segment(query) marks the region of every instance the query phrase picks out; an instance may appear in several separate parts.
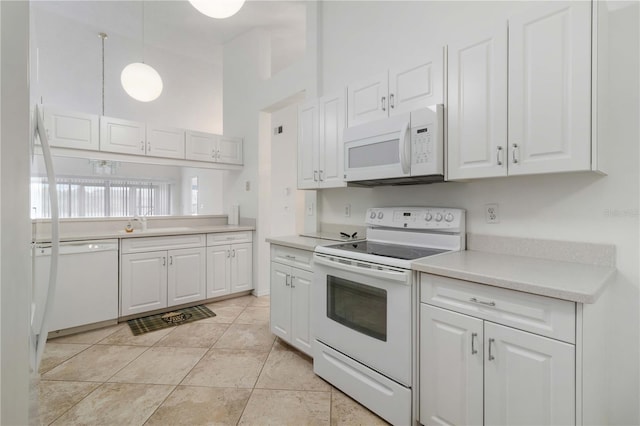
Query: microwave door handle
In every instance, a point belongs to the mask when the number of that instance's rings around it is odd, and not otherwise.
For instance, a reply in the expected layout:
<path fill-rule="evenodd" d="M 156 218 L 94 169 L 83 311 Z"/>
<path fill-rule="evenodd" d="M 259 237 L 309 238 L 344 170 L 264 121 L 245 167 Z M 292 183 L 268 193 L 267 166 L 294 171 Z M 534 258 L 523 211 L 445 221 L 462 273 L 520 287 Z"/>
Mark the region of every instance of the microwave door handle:
<path fill-rule="evenodd" d="M 410 151 L 409 151 L 411 140 L 411 134 L 410 123 L 408 120 L 402 127 L 400 133 L 399 142 L 399 146 L 400 162 L 403 174 L 410 174 Z"/>

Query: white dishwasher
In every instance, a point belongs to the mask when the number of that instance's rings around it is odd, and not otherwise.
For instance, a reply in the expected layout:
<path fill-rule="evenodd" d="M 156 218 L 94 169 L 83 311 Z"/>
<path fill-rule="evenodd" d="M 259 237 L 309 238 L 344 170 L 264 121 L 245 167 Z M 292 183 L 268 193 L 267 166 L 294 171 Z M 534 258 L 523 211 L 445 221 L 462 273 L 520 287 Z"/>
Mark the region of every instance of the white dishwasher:
<path fill-rule="evenodd" d="M 118 319 L 118 239 L 110 240 L 63 242 L 60 246 L 57 286 L 53 301 L 53 307 L 48 328 L 50 332 L 104 321 Z M 42 316 L 42 308 L 45 302 L 51 255 L 51 244 L 36 244 L 34 248 L 33 258 L 34 276 L 34 300 L 37 306 L 36 313 Z M 41 318 L 36 318 L 34 324 L 41 324 Z"/>

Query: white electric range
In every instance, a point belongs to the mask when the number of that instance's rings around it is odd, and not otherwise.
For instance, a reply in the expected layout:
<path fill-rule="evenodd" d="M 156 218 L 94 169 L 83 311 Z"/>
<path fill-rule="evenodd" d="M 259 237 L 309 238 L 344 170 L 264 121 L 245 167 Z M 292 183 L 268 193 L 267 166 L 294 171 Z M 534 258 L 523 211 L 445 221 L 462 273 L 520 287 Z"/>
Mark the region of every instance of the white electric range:
<path fill-rule="evenodd" d="M 314 337 L 314 372 L 393 424 L 410 424 L 412 419 L 413 344 L 417 319 L 417 287 L 410 262 L 421 258 L 465 249 L 465 211 L 460 209 L 416 207 L 396 207 L 392 208 L 371 208 L 366 212 L 367 240 L 317 247 L 314 256 L 314 281 L 312 291 L 312 316 Z"/>

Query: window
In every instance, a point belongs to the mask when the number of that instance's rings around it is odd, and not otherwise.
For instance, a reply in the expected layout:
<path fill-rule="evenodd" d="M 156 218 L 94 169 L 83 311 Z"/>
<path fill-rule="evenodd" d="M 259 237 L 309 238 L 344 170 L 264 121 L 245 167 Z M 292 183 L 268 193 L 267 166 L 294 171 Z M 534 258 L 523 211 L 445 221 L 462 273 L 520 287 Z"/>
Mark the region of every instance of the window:
<path fill-rule="evenodd" d="M 169 182 L 155 181 L 142 181 L 90 178 L 72 178 L 58 177 L 56 181 L 58 193 L 60 217 L 125 217 L 137 215 L 154 216 L 171 214 L 171 186 Z M 31 200 L 32 218 L 51 218 L 48 181 L 43 177 L 31 177 Z"/>

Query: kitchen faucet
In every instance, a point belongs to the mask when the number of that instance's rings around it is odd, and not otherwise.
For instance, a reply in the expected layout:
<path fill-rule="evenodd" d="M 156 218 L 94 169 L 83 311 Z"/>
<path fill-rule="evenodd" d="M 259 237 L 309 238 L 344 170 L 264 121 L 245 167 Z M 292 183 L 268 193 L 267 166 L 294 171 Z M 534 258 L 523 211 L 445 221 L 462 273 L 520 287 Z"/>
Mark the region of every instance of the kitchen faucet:
<path fill-rule="evenodd" d="M 132 219 L 134 221 L 139 221 L 141 225 L 141 229 L 142 231 L 146 231 L 147 229 L 147 218 L 144 216 L 135 215 Z"/>

